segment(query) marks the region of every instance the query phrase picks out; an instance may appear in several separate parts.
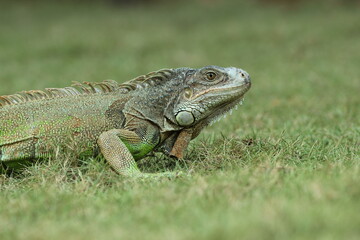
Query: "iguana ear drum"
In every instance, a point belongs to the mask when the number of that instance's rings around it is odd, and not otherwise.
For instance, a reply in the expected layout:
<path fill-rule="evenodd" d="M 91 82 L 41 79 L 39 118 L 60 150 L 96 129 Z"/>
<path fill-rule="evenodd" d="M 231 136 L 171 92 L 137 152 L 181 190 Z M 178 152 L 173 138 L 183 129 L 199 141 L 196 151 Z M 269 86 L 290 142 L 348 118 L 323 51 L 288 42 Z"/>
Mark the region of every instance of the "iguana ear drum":
<path fill-rule="evenodd" d="M 180 126 L 188 126 L 194 123 L 195 119 L 192 113 L 187 111 L 183 111 L 179 112 L 176 116 L 176 120 Z"/>

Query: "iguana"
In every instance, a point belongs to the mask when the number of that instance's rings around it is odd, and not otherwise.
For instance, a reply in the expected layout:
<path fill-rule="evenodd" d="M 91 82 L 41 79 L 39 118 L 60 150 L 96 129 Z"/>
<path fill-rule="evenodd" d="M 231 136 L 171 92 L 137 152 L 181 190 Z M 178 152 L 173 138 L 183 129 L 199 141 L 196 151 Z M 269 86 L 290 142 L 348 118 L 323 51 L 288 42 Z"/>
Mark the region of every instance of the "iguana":
<path fill-rule="evenodd" d="M 208 66 L 199 69 L 185 68 L 165 69 L 149 73 L 120 84 L 112 80 L 96 83 L 76 83 L 71 87 L 24 91 L 12 95 L 0 96 L 0 162 L 8 163 L 30 159 L 46 158 L 49 154 L 49 146 L 54 143 L 59 146 L 63 146 L 71 140 L 93 150 L 99 149 L 112 168 L 118 173 L 125 176 L 136 177 L 171 175 L 171 173 L 160 173 L 156 174 L 142 173 L 136 165 L 136 161 L 155 151 L 161 152 L 181 159 L 190 140 L 196 137 L 203 128 L 233 108 L 242 101 L 244 95 L 249 89 L 251 85 L 249 74 L 243 70 L 233 67 L 225 68 L 214 66 Z"/>

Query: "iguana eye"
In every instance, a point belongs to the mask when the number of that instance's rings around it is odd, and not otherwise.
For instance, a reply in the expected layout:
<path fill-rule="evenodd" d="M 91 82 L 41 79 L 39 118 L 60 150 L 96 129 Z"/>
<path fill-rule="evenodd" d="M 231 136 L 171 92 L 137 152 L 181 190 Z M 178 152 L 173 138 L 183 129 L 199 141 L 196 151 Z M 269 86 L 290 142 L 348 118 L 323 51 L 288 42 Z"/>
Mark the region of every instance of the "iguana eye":
<path fill-rule="evenodd" d="M 207 79 L 211 81 L 215 79 L 216 77 L 216 73 L 211 71 L 209 72 L 207 72 L 206 75 Z"/>
<path fill-rule="evenodd" d="M 187 87 L 184 91 L 184 97 L 188 99 L 191 97 L 193 92 L 192 93 L 192 89 L 188 88 Z"/>

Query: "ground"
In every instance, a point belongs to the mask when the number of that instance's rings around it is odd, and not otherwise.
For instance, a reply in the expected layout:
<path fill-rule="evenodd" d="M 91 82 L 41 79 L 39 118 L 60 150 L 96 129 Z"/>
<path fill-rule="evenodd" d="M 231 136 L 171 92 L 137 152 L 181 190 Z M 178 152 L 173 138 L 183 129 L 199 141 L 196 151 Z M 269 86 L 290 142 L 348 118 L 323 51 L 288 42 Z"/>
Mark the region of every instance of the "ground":
<path fill-rule="evenodd" d="M 228 117 L 206 129 L 191 145 L 183 161 L 177 162 L 159 155 L 141 161 L 140 166 L 143 171 L 150 172 L 181 170 L 192 175 L 173 180 L 151 181 L 134 181 L 117 176 L 101 157 L 76 157 L 71 150 L 41 164 L 36 164 L 18 173 L 0 175 L 0 239 L 236 239 L 360 239 L 360 100 L 359 96 L 360 82 L 360 24 L 359 5 L 354 1 L 331 1 L 293 5 L 240 2 L 202 1 L 195 3 L 186 3 L 125 6 L 93 3 L 56 5 L 39 1 L 28 3 L 2 3 L 0 7 L 0 94 L 8 94 L 23 90 L 68 86 L 73 81 L 99 81 L 105 79 L 114 79 L 120 82 L 150 71 L 168 67 L 201 67 L 205 65 L 236 66 L 244 69 L 252 75 L 253 86 L 246 97 L 244 105 Z"/>

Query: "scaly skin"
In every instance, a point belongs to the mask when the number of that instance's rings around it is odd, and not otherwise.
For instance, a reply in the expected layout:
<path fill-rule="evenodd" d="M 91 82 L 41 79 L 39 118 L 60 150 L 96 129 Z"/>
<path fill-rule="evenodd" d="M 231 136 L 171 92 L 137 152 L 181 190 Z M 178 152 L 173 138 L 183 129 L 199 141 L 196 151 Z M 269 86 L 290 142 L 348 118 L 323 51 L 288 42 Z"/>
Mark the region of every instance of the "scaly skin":
<path fill-rule="evenodd" d="M 119 84 L 113 81 L 106 81 L 102 83 L 76 83 L 73 87 L 22 92 L 17 94 L 0 97 L 0 159 L 5 165 L 29 159 L 42 158 L 49 156 L 51 147 L 55 145 L 64 146 L 70 141 L 77 143 L 84 151 L 88 149 L 99 149 L 105 158 L 116 172 L 125 176 L 138 177 L 170 176 L 174 173 L 145 174 L 139 171 L 135 162 L 153 151 L 159 151 L 178 158 L 182 157 L 191 139 L 195 138 L 203 128 L 239 103 L 250 86 L 250 77 L 246 72 L 240 69 L 209 66 L 198 69 L 183 68 L 162 70 L 138 77 L 123 84 Z"/>

